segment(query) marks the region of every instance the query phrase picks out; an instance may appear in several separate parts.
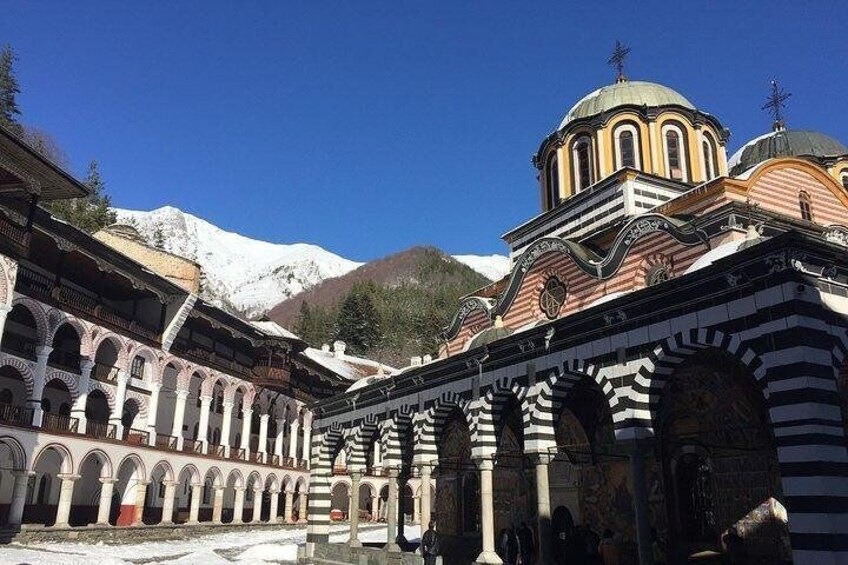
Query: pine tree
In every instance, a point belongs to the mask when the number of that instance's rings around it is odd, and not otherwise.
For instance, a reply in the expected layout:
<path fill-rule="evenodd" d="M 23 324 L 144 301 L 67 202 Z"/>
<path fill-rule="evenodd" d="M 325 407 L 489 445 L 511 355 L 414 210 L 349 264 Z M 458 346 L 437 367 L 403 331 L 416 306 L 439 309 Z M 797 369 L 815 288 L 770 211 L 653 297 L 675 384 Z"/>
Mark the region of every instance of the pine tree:
<path fill-rule="evenodd" d="M 299 313 L 294 325 L 294 333 L 295 333 L 310 345 L 315 345 L 314 336 L 315 325 L 311 310 L 308 302 L 303 301 L 300 306 Z"/>
<path fill-rule="evenodd" d="M 382 338 L 380 318 L 374 299 L 377 290 L 372 280 L 355 284 L 346 296 L 338 313 L 336 338 L 345 342 L 352 354 L 366 355 L 373 348 L 378 346 Z"/>
<path fill-rule="evenodd" d="M 49 204 L 48 208 L 53 215 L 70 223 L 78 228 L 91 233 L 95 232 L 114 223 L 117 219 L 116 214 L 111 208 L 111 200 L 105 192 L 105 184 L 100 174 L 97 161 L 90 161 L 87 174 L 84 183 L 92 193 L 88 197 L 76 199 L 55 201 Z"/>
<path fill-rule="evenodd" d="M 14 71 L 14 63 L 17 58 L 11 46 L 6 44 L 0 52 L 0 124 L 19 136 L 23 133 L 23 128 L 16 119 L 21 113 L 17 103 L 16 97 L 20 92 L 19 86 Z"/>

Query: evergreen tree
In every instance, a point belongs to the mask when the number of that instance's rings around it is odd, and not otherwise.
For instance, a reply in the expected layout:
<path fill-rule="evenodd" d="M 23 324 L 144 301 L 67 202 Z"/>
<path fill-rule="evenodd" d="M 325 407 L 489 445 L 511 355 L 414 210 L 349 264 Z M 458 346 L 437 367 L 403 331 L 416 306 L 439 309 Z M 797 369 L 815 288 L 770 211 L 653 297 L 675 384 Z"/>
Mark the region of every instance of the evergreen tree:
<path fill-rule="evenodd" d="M 372 281 L 365 281 L 354 285 L 343 301 L 338 314 L 336 338 L 345 342 L 352 353 L 361 355 L 365 355 L 372 349 L 378 346 L 382 337 L 379 313 L 375 305 L 374 297 L 377 291 L 376 286 Z"/>
<path fill-rule="evenodd" d="M 83 198 L 68 200 L 61 200 L 52 202 L 47 206 L 51 213 L 58 218 L 62 219 L 87 232 L 93 233 L 116 222 L 116 214 L 111 208 L 111 200 L 105 192 L 105 184 L 100 174 L 97 162 L 92 160 L 89 165 L 87 174 L 84 183 L 92 193 L 88 196 Z"/>
<path fill-rule="evenodd" d="M 314 335 L 315 325 L 311 310 L 308 302 L 303 301 L 300 306 L 299 313 L 294 325 L 294 333 L 310 345 L 317 345 L 313 340 L 315 336 Z"/>
<path fill-rule="evenodd" d="M 14 71 L 14 63 L 17 58 L 11 46 L 6 44 L 0 52 L 0 124 L 19 136 L 22 134 L 23 130 L 17 119 L 21 113 L 17 103 L 16 97 L 20 92 L 19 86 Z"/>

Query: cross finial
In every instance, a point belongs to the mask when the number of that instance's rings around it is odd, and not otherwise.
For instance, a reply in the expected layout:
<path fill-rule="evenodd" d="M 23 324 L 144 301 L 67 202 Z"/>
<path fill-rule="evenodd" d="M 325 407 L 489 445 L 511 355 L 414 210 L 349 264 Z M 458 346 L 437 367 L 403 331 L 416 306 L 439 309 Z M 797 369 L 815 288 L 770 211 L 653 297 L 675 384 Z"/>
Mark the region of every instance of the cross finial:
<path fill-rule="evenodd" d="M 617 41 L 612 55 L 608 60 L 608 64 L 613 65 L 616 69 L 617 73 L 616 82 L 624 82 L 627 80 L 623 72 L 625 59 L 630 52 L 632 50 L 619 41 Z"/>
<path fill-rule="evenodd" d="M 785 102 L 792 94 L 781 89 L 777 80 L 771 80 L 771 92 L 762 108 L 772 114 L 774 120 L 773 127 L 774 131 L 781 131 L 785 129 L 785 125 L 784 116 L 782 111 L 785 107 Z"/>

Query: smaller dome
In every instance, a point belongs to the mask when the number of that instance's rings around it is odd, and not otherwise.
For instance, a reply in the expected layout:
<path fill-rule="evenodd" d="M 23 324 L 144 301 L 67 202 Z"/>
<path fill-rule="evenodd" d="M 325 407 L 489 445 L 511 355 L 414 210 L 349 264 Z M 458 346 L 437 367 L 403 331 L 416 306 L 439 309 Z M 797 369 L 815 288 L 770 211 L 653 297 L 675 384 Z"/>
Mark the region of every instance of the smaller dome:
<path fill-rule="evenodd" d="M 624 81 L 603 87 L 587 95 L 577 102 L 566 115 L 557 129 L 561 129 L 574 120 L 594 116 L 620 106 L 647 106 L 651 107 L 672 106 L 679 106 L 695 111 L 694 105 L 686 98 L 671 88 L 655 83 L 640 81 Z"/>
<path fill-rule="evenodd" d="M 474 337 L 467 348 L 468 351 L 496 341 L 509 336 L 513 334 L 513 330 L 506 328 L 496 326 L 483 330 Z"/>
<path fill-rule="evenodd" d="M 736 151 L 729 161 L 728 166 L 731 176 L 736 176 L 756 165 L 769 159 L 780 157 L 819 157 L 836 156 L 848 154 L 848 148 L 836 139 L 818 132 L 801 130 L 778 130 L 759 137 L 752 140 Z"/>

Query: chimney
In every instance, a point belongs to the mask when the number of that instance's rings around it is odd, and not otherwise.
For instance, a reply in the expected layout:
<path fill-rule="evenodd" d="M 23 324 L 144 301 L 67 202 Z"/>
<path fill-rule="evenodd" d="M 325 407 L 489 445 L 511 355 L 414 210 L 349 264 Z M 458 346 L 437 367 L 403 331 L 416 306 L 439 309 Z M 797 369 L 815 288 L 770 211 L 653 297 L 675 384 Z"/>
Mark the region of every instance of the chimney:
<path fill-rule="evenodd" d="M 345 353 L 346 345 L 344 341 L 338 340 L 333 343 L 333 353 L 335 357 L 341 359 L 345 357 Z"/>
<path fill-rule="evenodd" d="M 329 353 L 330 352 L 330 348 L 329 344 L 326 344 L 326 343 L 322 345 L 321 350 L 321 351 L 325 353 Z"/>
<path fill-rule="evenodd" d="M 420 356 L 416 356 L 411 358 L 411 362 L 410 365 L 414 367 L 419 366 L 421 366 L 422 362 L 422 358 Z"/>
<path fill-rule="evenodd" d="M 432 362 L 432 355 L 430 354 L 426 354 L 428 355 L 424 355 L 422 360 L 423 364 L 428 364 Z"/>

